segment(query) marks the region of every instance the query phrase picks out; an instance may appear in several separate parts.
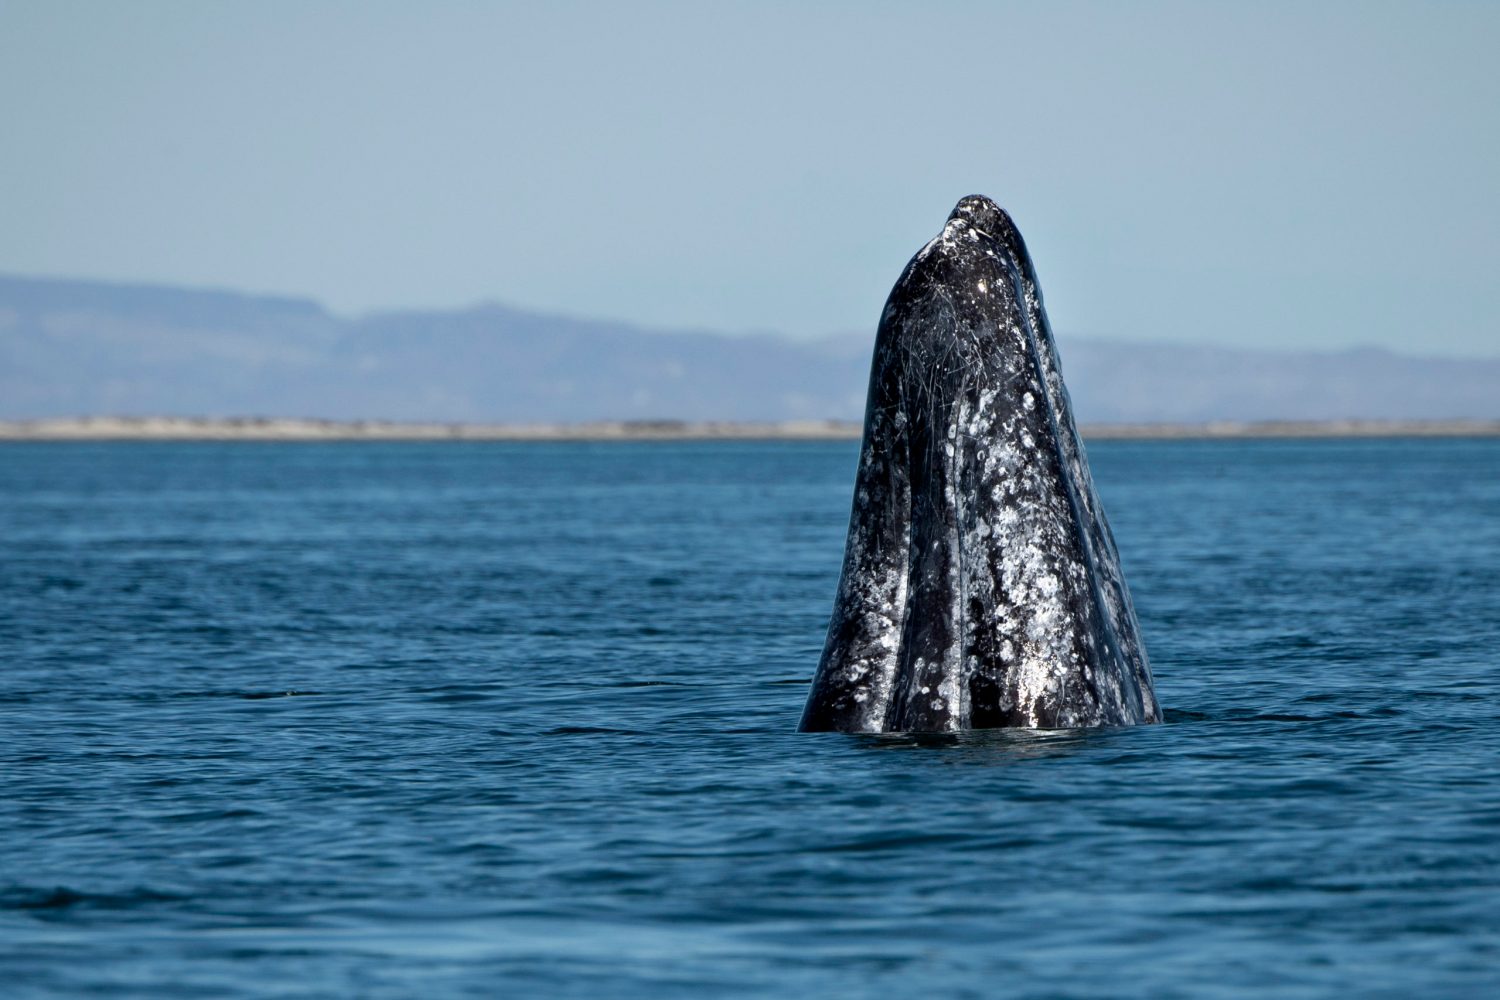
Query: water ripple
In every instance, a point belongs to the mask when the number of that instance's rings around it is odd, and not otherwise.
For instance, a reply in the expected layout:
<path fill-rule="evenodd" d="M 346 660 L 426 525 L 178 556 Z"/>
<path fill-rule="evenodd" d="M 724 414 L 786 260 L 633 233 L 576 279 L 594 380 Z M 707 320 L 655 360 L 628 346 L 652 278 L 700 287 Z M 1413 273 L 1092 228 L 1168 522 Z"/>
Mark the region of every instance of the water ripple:
<path fill-rule="evenodd" d="M 1489 996 L 1500 958 L 1500 550 L 1500 442 L 1101 443 L 1089 449 L 1153 657 L 1168 724 L 1125 730 L 800 736 L 793 731 L 824 633 L 847 522 L 853 444 L 501 445 L 0 445 L 0 830 L 0 976 L 8 995 L 652 997 L 924 994 L 1147 997 Z"/>

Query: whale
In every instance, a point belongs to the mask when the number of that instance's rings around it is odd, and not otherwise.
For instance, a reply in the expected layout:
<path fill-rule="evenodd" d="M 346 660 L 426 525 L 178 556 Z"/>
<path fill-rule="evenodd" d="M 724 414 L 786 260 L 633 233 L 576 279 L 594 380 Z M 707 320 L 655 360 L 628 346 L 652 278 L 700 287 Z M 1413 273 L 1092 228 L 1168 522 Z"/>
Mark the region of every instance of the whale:
<path fill-rule="evenodd" d="M 801 732 L 940 732 L 1009 727 L 1061 729 L 1161 722 L 1151 671 L 1117 549 L 1079 437 L 1032 259 L 1011 216 L 987 197 L 973 194 L 958 201 L 941 231 L 908 262 L 885 303 L 875 338 L 862 439 L 843 563 L 824 647 L 799 726 Z"/>

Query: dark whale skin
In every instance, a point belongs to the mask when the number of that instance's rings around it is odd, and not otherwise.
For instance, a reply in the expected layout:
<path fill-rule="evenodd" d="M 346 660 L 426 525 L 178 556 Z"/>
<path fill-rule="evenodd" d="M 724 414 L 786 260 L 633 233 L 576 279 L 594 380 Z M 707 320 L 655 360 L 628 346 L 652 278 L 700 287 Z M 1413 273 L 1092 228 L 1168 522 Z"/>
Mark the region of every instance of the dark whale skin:
<path fill-rule="evenodd" d="M 986 197 L 972 196 L 961 199 L 945 226 L 908 264 L 886 302 L 876 338 L 861 453 L 843 567 L 823 654 L 800 725 L 801 731 L 938 732 L 1001 727 L 1066 728 L 1160 722 L 1161 715 L 1137 621 L 1110 530 L 1092 483 L 1029 254 L 1011 217 Z"/>

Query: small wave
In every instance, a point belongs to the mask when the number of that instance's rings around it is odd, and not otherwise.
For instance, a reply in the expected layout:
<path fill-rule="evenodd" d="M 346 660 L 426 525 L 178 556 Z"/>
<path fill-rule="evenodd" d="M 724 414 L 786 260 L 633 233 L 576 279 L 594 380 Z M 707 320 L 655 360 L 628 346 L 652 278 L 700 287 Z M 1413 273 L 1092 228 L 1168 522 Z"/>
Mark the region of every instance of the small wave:
<path fill-rule="evenodd" d="M 17 886 L 0 891 L 0 909 L 28 911 L 55 911 L 79 908 L 121 910 L 153 903 L 186 901 L 186 896 L 140 887 L 123 892 L 113 893 L 81 891 L 64 886 L 56 886 L 49 888 Z"/>
<path fill-rule="evenodd" d="M 199 810 L 190 810 L 163 816 L 164 821 L 172 823 L 198 823 L 219 821 L 229 819 L 253 818 L 262 815 L 257 810 L 242 808 Z"/>
<path fill-rule="evenodd" d="M 292 689 L 268 690 L 249 690 L 218 689 L 213 690 L 155 691 L 144 691 L 132 692 L 118 696 L 121 700 L 132 701 L 149 702 L 222 698 L 227 699 L 260 700 L 288 697 L 302 697 L 323 695 L 323 691 Z M 111 700 L 107 695 L 103 700 Z"/>
<path fill-rule="evenodd" d="M 1325 723 L 1347 721 L 1355 721 L 1394 717 L 1403 714 L 1400 710 L 1387 706 L 1383 706 L 1363 712 L 1348 710 L 1332 712 L 1321 715 L 1308 715 L 1295 713 L 1261 712 L 1242 711 L 1226 713 L 1222 718 L 1223 721 L 1241 723 L 1252 722 Z"/>
<path fill-rule="evenodd" d="M 260 692 L 251 692 L 239 693 L 237 697 L 247 700 L 259 700 L 286 697 L 303 697 L 320 695 L 324 692 L 309 690 L 294 690 Z"/>
<path fill-rule="evenodd" d="M 641 680 L 637 681 L 618 681 L 587 685 L 585 686 L 615 688 L 675 687 L 685 687 L 690 685 L 675 681 L 649 680 Z"/>

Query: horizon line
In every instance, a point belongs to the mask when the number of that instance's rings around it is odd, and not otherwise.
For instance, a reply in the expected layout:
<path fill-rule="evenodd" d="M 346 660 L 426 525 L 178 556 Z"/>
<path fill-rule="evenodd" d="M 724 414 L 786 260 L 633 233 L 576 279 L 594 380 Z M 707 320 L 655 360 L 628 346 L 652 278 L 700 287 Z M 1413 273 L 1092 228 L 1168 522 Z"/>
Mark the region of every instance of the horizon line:
<path fill-rule="evenodd" d="M 259 417 L 87 416 L 0 421 L 0 442 L 209 441 L 413 441 L 469 441 L 554 442 L 759 440 L 802 441 L 858 440 L 863 434 L 863 421 L 830 420 L 756 421 L 691 421 L 674 419 L 520 423 L 491 423 Z M 1079 433 L 1089 440 L 1244 440 L 1267 439 L 1500 438 L 1500 420 L 1396 420 L 1346 419 L 1315 421 L 1293 420 L 1093 423 L 1080 425 Z"/>

